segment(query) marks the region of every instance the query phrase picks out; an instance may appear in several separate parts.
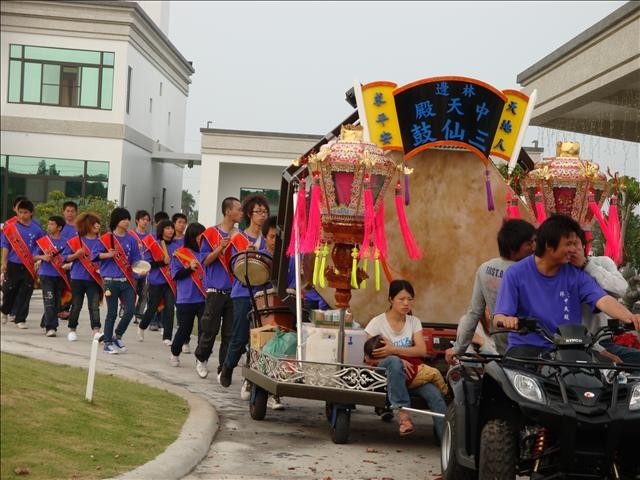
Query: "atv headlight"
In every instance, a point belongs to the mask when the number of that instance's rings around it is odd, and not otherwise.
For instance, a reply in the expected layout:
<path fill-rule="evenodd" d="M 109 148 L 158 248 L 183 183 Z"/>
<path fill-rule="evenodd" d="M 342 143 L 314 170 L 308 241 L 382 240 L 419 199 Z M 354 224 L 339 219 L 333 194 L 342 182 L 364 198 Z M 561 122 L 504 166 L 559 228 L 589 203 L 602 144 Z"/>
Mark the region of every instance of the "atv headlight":
<path fill-rule="evenodd" d="M 546 400 L 544 394 L 537 381 L 533 378 L 518 372 L 507 370 L 505 370 L 512 384 L 518 393 L 523 397 L 531 401 L 538 403 L 545 404 Z"/>
<path fill-rule="evenodd" d="M 634 386 L 629 404 L 629 410 L 633 411 L 636 410 L 640 410 L 640 383 L 639 383 Z"/>

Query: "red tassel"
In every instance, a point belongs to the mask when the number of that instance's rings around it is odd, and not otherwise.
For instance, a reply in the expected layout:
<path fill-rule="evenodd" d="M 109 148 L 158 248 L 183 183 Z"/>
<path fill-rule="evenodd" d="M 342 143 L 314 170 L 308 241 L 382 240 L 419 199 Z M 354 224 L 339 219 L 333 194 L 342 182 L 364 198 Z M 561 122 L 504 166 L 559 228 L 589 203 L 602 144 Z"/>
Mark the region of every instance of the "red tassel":
<path fill-rule="evenodd" d="M 507 192 L 506 201 L 507 199 L 506 216 L 507 220 L 514 219 L 519 219 L 521 218 L 518 205 L 517 198 L 509 191 Z"/>
<path fill-rule="evenodd" d="M 415 260 L 421 258 L 422 254 L 409 227 L 404 209 L 400 183 L 399 180 L 396 186 L 395 199 L 396 209 L 402 235 L 407 252 L 410 259 Z"/>
<path fill-rule="evenodd" d="M 588 204 L 589 208 L 593 215 L 597 220 L 600 227 L 602 233 L 605 239 L 604 255 L 612 257 L 611 248 L 612 242 L 611 238 L 610 229 L 608 223 L 604 218 L 600 209 L 595 201 L 594 195 L 591 191 L 588 195 Z"/>
<path fill-rule="evenodd" d="M 492 211 L 495 209 L 494 204 L 490 180 L 490 174 L 488 169 L 486 169 L 485 172 L 485 184 L 487 200 L 487 207 L 488 211 Z"/>
<path fill-rule="evenodd" d="M 620 239 L 620 223 L 617 205 L 617 196 L 613 194 L 610 198 L 609 215 L 608 221 L 610 234 L 612 245 L 611 250 L 612 258 L 616 265 L 619 265 L 622 259 L 621 256 L 622 251 Z"/>
<path fill-rule="evenodd" d="M 311 188 L 311 193 L 309 214 L 307 226 L 303 243 L 301 247 L 301 253 L 309 253 L 314 252 L 320 241 L 321 231 L 321 225 L 320 206 L 321 196 L 320 177 L 319 172 L 313 172 L 313 184 Z"/>
<path fill-rule="evenodd" d="M 374 243 L 379 252 L 380 258 L 383 260 L 387 258 L 387 244 L 385 223 L 384 206 L 384 198 L 381 198 L 380 204 L 376 213 L 375 222 L 375 236 Z"/>
<path fill-rule="evenodd" d="M 388 265 L 386 261 L 386 259 L 381 258 L 380 260 L 382 265 L 383 271 L 387 280 L 388 283 L 391 283 L 393 279 L 393 276 Z"/>
<path fill-rule="evenodd" d="M 300 250 L 306 231 L 306 183 L 304 179 L 301 179 L 298 188 L 296 203 L 296 210 L 292 222 L 292 231 L 289 245 L 287 251 L 287 256 L 291 257 L 295 255 L 295 242 L 297 237 L 298 243 L 298 247 Z"/>
<path fill-rule="evenodd" d="M 364 185 L 364 191 L 363 195 L 364 199 L 364 234 L 359 255 L 360 259 L 369 256 L 369 248 L 372 241 L 375 242 L 374 232 L 375 224 L 375 216 L 373 199 L 373 195 L 370 186 L 370 179 L 369 174 L 366 173 L 363 181 Z"/>
<path fill-rule="evenodd" d="M 535 206 L 536 216 L 538 224 L 540 224 L 546 220 L 546 212 L 544 206 L 542 194 L 540 190 L 538 189 L 535 194 Z"/>

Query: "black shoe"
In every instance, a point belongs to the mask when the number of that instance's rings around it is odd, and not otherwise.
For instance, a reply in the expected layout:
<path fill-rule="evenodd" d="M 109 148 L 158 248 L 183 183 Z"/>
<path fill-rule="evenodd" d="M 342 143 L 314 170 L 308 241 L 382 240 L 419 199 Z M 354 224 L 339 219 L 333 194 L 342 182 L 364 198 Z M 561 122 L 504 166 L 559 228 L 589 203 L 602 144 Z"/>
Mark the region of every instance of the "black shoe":
<path fill-rule="evenodd" d="M 228 388 L 230 385 L 232 380 L 232 376 L 233 370 L 226 367 L 223 367 L 218 375 L 218 380 L 219 384 L 225 388 Z"/>
<path fill-rule="evenodd" d="M 375 413 L 379 415 L 383 421 L 388 422 L 392 421 L 394 416 L 392 410 L 388 407 L 380 408 L 376 407 L 375 409 Z"/>

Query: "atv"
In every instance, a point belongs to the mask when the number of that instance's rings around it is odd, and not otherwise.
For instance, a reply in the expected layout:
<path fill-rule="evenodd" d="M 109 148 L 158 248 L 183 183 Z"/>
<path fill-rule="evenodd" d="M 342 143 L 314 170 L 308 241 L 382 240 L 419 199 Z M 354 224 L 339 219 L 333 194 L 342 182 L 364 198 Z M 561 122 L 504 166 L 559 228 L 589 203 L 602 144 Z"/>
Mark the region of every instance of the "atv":
<path fill-rule="evenodd" d="M 583 325 L 561 325 L 554 335 L 540 327 L 535 319 L 520 318 L 520 333 L 538 332 L 554 346 L 537 357 L 522 359 L 505 356 L 461 356 L 459 365 L 450 369 L 447 376 L 455 397 L 446 414 L 441 450 L 441 462 L 444 479 L 513 480 L 518 474 L 534 480 L 553 479 L 635 479 L 640 477 L 640 365 L 603 363 L 593 351 L 593 347 L 601 338 L 620 332 L 623 327 L 615 320 L 592 336 Z"/>

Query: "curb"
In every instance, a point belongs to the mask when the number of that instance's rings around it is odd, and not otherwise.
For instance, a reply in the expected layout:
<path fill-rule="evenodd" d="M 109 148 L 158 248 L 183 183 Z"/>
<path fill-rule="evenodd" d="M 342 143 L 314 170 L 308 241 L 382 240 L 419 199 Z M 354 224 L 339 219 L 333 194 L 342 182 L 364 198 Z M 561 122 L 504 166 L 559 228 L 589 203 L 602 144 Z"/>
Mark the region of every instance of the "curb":
<path fill-rule="evenodd" d="M 190 473 L 206 456 L 219 428 L 219 418 L 216 410 L 209 402 L 184 388 L 163 381 L 144 373 L 125 367 L 120 366 L 116 372 L 98 369 L 99 373 L 117 376 L 133 381 L 139 382 L 151 387 L 160 389 L 184 398 L 188 403 L 190 411 L 177 439 L 155 458 L 131 471 L 124 473 L 112 478 L 119 480 L 178 480 Z M 64 365 L 79 366 L 86 371 L 86 366 L 78 365 L 73 356 L 65 359 L 66 355 L 51 350 L 31 343 L 19 343 L 2 341 L 0 350 L 4 353 L 8 353 Z"/>

